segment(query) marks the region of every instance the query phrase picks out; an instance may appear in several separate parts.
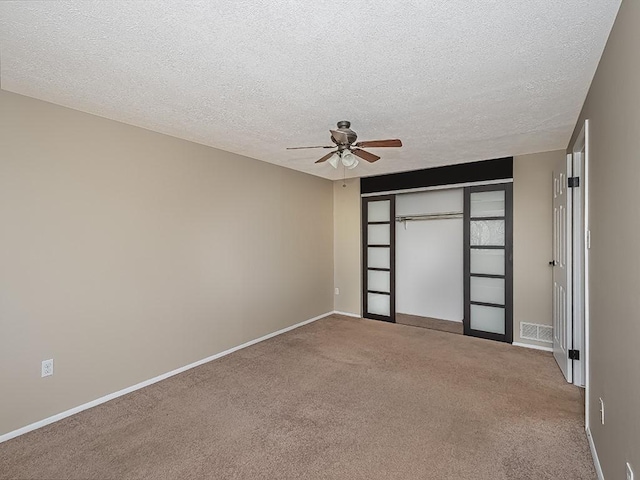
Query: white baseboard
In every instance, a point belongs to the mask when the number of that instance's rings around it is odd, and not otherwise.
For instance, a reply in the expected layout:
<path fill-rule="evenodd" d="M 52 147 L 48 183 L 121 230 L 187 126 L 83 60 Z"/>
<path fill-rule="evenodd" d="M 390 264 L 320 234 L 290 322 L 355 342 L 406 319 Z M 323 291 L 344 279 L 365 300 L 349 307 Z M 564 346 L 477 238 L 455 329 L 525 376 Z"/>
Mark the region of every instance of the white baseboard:
<path fill-rule="evenodd" d="M 351 317 L 356 318 L 360 318 L 362 317 L 358 314 L 356 314 L 345 312 L 338 311 L 334 311 L 331 313 L 336 314 Z"/>
<path fill-rule="evenodd" d="M 586 428 L 586 433 L 592 456 L 595 469 L 597 474 L 598 480 L 605 480 L 605 478 L 602 470 L 593 438 L 589 427 Z"/>
<path fill-rule="evenodd" d="M 549 352 L 553 352 L 553 348 L 552 347 L 548 347 L 529 344 L 517 342 L 513 342 L 512 345 L 516 346 L 521 347 L 538 350 Z"/>
<path fill-rule="evenodd" d="M 209 362 L 230 354 L 234 352 L 258 343 L 328 316 L 336 312 L 329 312 L 318 316 L 282 329 L 208 357 L 171 371 L 110 394 L 28 425 L 0 436 L 0 443 L 7 441 L 11 439 L 32 431 L 104 403 L 121 396 L 125 395 L 183 372 Z"/>

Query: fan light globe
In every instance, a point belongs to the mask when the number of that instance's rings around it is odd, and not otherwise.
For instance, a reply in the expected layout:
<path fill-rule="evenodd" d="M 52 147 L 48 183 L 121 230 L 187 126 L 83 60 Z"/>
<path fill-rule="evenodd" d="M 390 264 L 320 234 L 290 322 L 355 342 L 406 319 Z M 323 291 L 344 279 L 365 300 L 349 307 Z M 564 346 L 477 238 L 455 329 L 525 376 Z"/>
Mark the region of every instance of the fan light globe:
<path fill-rule="evenodd" d="M 329 159 L 328 161 L 331 166 L 335 169 L 337 169 L 339 160 L 340 160 L 340 156 L 336 153 L 334 153 Z"/>
<path fill-rule="evenodd" d="M 343 165 L 348 169 L 352 169 L 356 167 L 358 165 L 358 161 L 355 155 L 353 155 L 350 151 L 346 150 L 342 153 L 342 157 L 341 157 Z"/>

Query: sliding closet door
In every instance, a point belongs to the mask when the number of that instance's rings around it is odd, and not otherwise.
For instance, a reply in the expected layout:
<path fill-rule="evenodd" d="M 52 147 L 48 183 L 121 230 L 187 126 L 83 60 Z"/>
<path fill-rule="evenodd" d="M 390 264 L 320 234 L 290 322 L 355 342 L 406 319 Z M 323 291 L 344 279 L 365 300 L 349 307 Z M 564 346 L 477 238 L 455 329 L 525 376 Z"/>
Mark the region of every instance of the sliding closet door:
<path fill-rule="evenodd" d="M 512 183 L 486 186 L 465 188 L 464 236 L 465 248 L 465 303 L 464 332 L 468 335 L 512 343 L 512 316 Z"/>
<path fill-rule="evenodd" d="M 395 195 L 362 198 L 363 275 L 363 317 L 390 322 L 395 322 Z"/>

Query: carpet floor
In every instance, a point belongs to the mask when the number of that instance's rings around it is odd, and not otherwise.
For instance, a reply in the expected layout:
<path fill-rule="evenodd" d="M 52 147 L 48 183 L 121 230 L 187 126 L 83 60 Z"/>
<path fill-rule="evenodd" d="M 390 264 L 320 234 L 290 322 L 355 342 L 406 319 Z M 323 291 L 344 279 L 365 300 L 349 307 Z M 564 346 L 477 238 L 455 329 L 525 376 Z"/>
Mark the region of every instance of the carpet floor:
<path fill-rule="evenodd" d="M 260 343 L 4 443 L 0 445 L 0 478 L 7 479 L 457 479 L 490 480 L 511 479 L 596 479 L 583 426 L 583 410 L 580 390 L 564 381 L 551 354 L 428 329 L 332 316 Z"/>

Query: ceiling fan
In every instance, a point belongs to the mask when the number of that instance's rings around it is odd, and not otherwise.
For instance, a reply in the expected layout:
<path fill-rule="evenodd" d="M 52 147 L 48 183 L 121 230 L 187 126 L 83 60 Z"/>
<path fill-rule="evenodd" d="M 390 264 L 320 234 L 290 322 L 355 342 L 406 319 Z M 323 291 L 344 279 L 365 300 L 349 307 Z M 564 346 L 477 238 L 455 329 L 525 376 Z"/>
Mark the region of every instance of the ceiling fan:
<path fill-rule="evenodd" d="M 356 132 L 350 129 L 350 121 L 341 121 L 337 123 L 337 130 L 330 130 L 332 142 L 336 145 L 327 146 L 292 147 L 286 148 L 291 150 L 296 149 L 319 148 L 329 149 L 337 146 L 337 150 L 329 153 L 318 160 L 314 163 L 321 163 L 327 161 L 336 169 L 339 161 L 348 169 L 354 169 L 358 164 L 358 157 L 368 162 L 372 163 L 380 159 L 380 157 L 364 150 L 361 148 L 396 147 L 402 147 L 402 142 L 398 139 L 378 140 L 370 141 L 356 142 L 357 136 Z"/>

